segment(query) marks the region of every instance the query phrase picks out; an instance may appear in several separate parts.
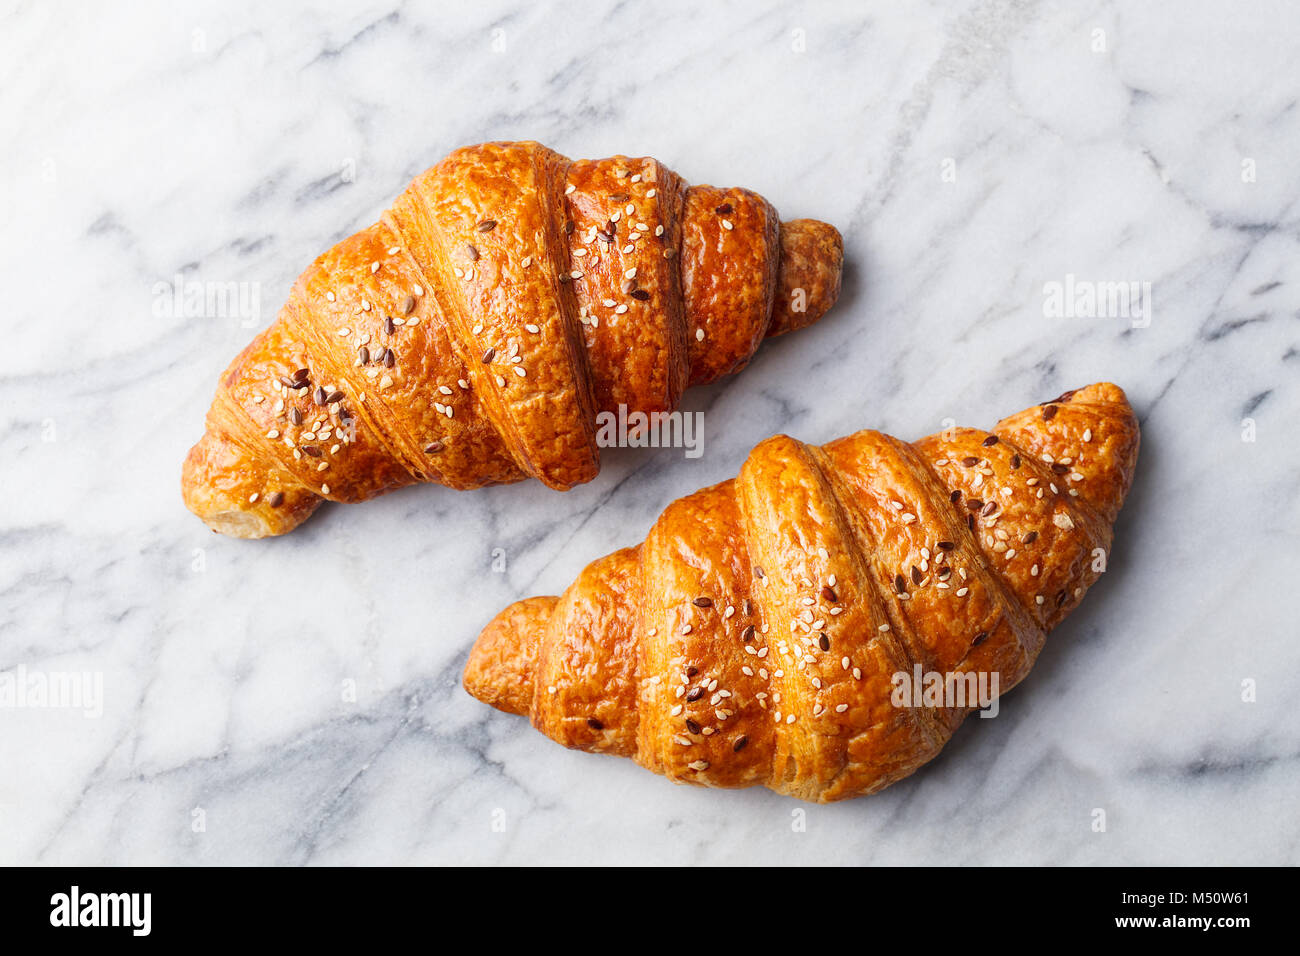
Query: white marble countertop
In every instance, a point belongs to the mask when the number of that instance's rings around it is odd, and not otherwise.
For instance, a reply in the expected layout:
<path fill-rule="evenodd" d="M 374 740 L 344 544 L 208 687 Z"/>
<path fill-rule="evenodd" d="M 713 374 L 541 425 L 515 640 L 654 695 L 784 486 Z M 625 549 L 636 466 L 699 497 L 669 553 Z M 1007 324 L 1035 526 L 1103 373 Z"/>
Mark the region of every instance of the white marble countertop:
<path fill-rule="evenodd" d="M 91 6 L 18 4 L 0 32 L 0 210 L 6 347 L 0 356 L 0 670 L 101 675 L 101 710 L 0 707 L 0 863 L 1300 863 L 1300 719 L 1285 699 L 1300 690 L 1300 639 L 1285 594 L 1296 584 L 1300 473 L 1294 429 L 1300 409 L 1300 113 L 1295 82 L 1300 16 L 1289 3 L 887 4 L 863 17 L 846 5 L 503 3 L 326 6 L 292 13 L 254 2 Z M 628 762 L 570 752 L 465 695 L 458 674 L 479 627 L 513 598 L 559 591 L 589 559 L 638 540 L 670 499 L 732 474 L 750 446 L 778 430 L 818 442 L 868 426 L 915 438 L 951 419 L 977 427 L 1071 387 L 1104 379 L 1124 385 L 1143 419 L 1143 453 L 1106 576 L 1050 640 L 1032 676 L 1002 702 L 999 719 L 969 722 L 934 763 L 880 795 L 827 807 L 803 805 L 762 790 L 723 792 L 673 786 Z M 696 460 L 651 449 L 608 453 L 599 479 L 564 496 L 530 484 L 470 493 L 416 487 L 356 508 L 328 507 L 286 539 L 250 543 L 212 536 L 180 503 L 177 475 L 226 362 L 274 313 L 296 275 L 323 248 L 371 221 L 418 171 L 464 142 L 534 137 L 571 156 L 655 154 L 695 183 L 743 184 L 768 196 L 785 215 L 826 218 L 844 231 L 848 264 L 842 304 L 818 326 L 766 346 L 746 374 L 688 395 L 687 408 L 706 411 L 706 452 Z M 1150 320 L 1048 316 L 1043 286 L 1067 280 L 1150 283 Z M 177 276 L 258 290 L 256 315 L 158 316 L 154 287 Z"/>

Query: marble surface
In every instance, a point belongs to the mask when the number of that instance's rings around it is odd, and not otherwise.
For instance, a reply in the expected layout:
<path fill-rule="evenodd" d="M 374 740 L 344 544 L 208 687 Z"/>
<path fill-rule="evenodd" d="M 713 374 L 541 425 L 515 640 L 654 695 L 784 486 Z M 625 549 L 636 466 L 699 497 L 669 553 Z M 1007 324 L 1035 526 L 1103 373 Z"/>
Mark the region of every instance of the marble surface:
<path fill-rule="evenodd" d="M 0 263 L 6 294 L 0 379 L 0 671 L 98 674 L 103 697 L 94 708 L 0 708 L 0 862 L 77 863 L 1300 863 L 1300 720 L 1285 699 L 1300 690 L 1300 640 L 1286 593 L 1295 586 L 1300 480 L 1294 430 L 1300 407 L 1300 111 L 1293 76 L 1300 49 L 1300 16 L 1289 3 L 889 4 L 862 14 L 850 4 L 535 3 L 288 5 L 206 2 L 189 4 L 10 4 L 0 36 Z M 933 764 L 878 796 L 820 808 L 761 791 L 719 792 L 673 786 L 628 762 L 570 752 L 462 692 L 458 675 L 476 631 L 511 599 L 560 590 L 589 559 L 639 539 L 669 499 L 732 474 L 750 446 L 777 430 L 818 442 L 868 426 L 915 438 L 951 419 L 978 426 L 1076 385 L 1107 378 L 1125 386 L 1144 423 L 1142 458 L 1106 576 L 1051 639 L 1030 679 L 1002 702 L 998 719 L 969 722 Z M 706 412 L 705 454 L 623 449 L 607 454 L 600 478 L 563 496 L 534 484 L 467 493 L 416 487 L 357 508 L 328 507 L 286 539 L 247 543 L 213 536 L 180 504 L 178 474 L 224 364 L 273 314 L 299 271 L 324 247 L 372 221 L 413 175 L 460 143 L 534 137 L 572 156 L 652 153 L 695 182 L 740 183 L 768 195 L 786 216 L 825 217 L 844 231 L 848 264 L 842 304 L 817 327 L 766 346 L 746 374 L 690 394 L 686 408 Z M 1149 283 L 1149 319 L 1052 317 L 1043 288 L 1067 280 Z M 155 289 L 178 275 L 257 292 L 236 315 L 166 315 Z"/>

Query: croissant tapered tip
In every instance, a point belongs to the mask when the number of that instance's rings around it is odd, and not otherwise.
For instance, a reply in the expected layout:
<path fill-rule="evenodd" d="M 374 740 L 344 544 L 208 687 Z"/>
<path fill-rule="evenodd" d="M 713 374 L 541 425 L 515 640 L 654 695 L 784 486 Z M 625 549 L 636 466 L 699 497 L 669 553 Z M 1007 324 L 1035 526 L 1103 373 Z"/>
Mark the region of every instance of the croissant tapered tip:
<path fill-rule="evenodd" d="M 484 628 L 471 651 L 463 674 L 463 686 L 472 696 L 500 710 L 519 715 L 528 715 L 533 697 L 533 676 L 538 635 L 555 607 L 558 598 L 554 596 L 537 596 L 515 602 L 500 613 Z"/>
<path fill-rule="evenodd" d="M 1045 460 L 1069 479 L 1072 495 L 1077 494 L 1094 507 L 1107 523 L 1114 523 L 1132 484 L 1140 447 L 1140 426 L 1135 412 L 1122 388 L 1110 382 L 1100 382 L 1067 391 L 1053 399 L 1024 410 L 999 422 L 994 431 L 1013 440 L 1036 457 L 1056 450 L 1058 454 Z M 1087 460 L 1087 476 L 1077 476 L 1068 470 L 1080 460 L 1077 455 Z M 1069 457 L 1059 457 L 1061 449 L 1070 451 Z"/>
<path fill-rule="evenodd" d="M 834 305 L 840 292 L 843 262 L 843 244 L 841 235 L 835 227 L 817 220 L 798 219 L 781 223 L 780 231 L 780 253 L 777 287 L 773 305 L 773 312 L 767 335 L 771 337 L 804 328 L 816 322 Z"/>
<path fill-rule="evenodd" d="M 243 447 L 223 434 L 209 430 L 190 450 L 184 463 L 181 482 L 183 499 L 188 509 L 199 517 L 214 531 L 233 537 L 254 539 L 286 533 L 305 521 L 323 499 L 282 474 L 272 475 L 262 460 L 250 455 Z"/>

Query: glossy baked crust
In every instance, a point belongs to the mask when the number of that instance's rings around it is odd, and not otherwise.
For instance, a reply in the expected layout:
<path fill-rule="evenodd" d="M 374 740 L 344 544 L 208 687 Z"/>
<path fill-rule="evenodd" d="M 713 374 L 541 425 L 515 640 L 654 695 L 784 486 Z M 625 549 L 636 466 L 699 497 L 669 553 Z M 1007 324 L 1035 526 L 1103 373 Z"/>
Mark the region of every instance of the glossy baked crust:
<path fill-rule="evenodd" d="M 757 445 L 735 478 L 669 504 L 643 543 L 596 560 L 560 597 L 533 597 L 505 609 L 481 634 L 465 667 L 464 686 L 475 697 L 507 712 L 530 715 L 533 726 L 566 747 L 626 756 L 674 781 L 718 787 L 762 786 L 806 800 L 826 802 L 872 793 L 910 774 L 937 754 L 971 706 L 895 707 L 893 674 L 997 674 L 1004 693 L 1028 673 L 1049 631 L 1071 611 L 1103 570 L 1112 529 L 1133 477 L 1139 445 L 1138 422 L 1120 387 L 1096 383 L 1016 414 L 987 431 L 956 427 L 909 444 L 876 431 L 863 431 L 816 448 L 779 435 Z"/>
<path fill-rule="evenodd" d="M 188 453 L 181 483 L 186 504 L 215 530 L 244 538 L 281 534 L 299 525 L 322 500 L 357 502 L 423 480 L 462 489 L 535 477 L 561 491 L 592 479 L 600 468 L 594 415 L 600 410 L 650 413 L 675 409 L 683 389 L 742 369 L 764 338 L 812 324 L 835 302 L 840 285 L 843 246 L 835 228 L 810 219 L 782 223 L 770 203 L 748 190 L 689 186 L 655 159 L 623 157 L 574 162 L 534 142 L 481 144 L 460 149 L 415 179 L 379 222 L 330 248 L 300 277 L 276 321 L 244 350 L 222 375 L 203 439 Z"/>

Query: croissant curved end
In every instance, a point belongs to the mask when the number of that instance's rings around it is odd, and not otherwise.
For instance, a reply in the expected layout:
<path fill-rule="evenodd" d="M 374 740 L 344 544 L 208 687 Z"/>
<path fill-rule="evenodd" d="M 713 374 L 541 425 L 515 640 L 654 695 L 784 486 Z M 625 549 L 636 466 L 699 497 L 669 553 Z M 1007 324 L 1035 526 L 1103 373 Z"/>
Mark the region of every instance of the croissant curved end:
<path fill-rule="evenodd" d="M 248 455 L 242 447 L 225 436 L 209 430 L 187 455 L 182 472 L 182 493 L 185 505 L 215 532 L 235 537 L 253 539 L 286 533 L 307 519 L 323 499 L 294 483 L 286 483 L 284 492 L 264 494 L 262 490 L 270 484 L 262 462 Z"/>
<path fill-rule="evenodd" d="M 843 260 L 843 244 L 841 235 L 836 228 L 824 222 L 810 219 L 798 219 L 781 223 L 780 232 L 780 255 L 777 286 L 767 338 L 807 327 L 817 321 L 836 303 L 841 287 Z"/>
<path fill-rule="evenodd" d="M 528 715 L 533 697 L 533 675 L 538 635 L 556 606 L 558 596 L 535 596 L 516 602 L 502 611 L 484 628 L 472 649 L 463 674 L 463 685 L 468 693 L 483 702 L 508 713 Z"/>

